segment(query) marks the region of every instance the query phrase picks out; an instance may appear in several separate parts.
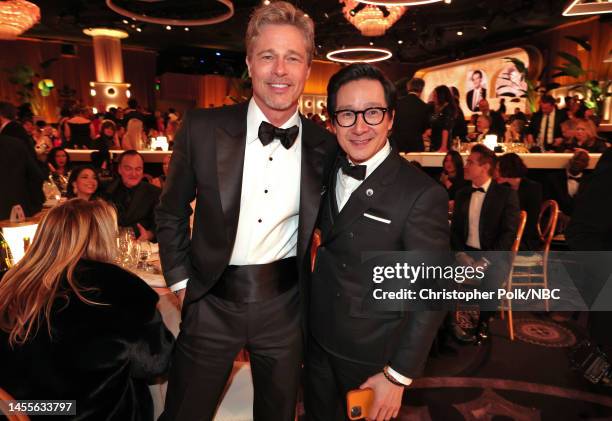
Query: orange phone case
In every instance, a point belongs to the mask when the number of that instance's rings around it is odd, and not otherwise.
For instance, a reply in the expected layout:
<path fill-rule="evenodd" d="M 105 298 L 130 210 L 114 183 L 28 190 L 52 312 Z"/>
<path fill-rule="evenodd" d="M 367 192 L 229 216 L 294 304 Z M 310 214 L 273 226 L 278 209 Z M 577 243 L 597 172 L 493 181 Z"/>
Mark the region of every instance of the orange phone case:
<path fill-rule="evenodd" d="M 369 411 L 374 399 L 374 394 L 372 388 L 362 389 L 352 390 L 347 393 L 347 415 L 350 420 L 358 420 L 366 417 L 369 415 Z"/>

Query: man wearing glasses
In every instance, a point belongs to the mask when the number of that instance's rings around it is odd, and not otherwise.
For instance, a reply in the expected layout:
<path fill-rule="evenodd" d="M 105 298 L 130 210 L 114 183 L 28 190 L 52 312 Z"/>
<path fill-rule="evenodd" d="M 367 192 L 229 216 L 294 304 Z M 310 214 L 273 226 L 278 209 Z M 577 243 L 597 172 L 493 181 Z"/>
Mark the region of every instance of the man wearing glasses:
<path fill-rule="evenodd" d="M 333 76 L 328 85 L 328 107 L 337 139 L 342 150 L 330 175 L 320 211 L 318 226 L 322 242 L 317 250 L 311 285 L 309 321 L 310 331 L 306 361 L 306 415 L 311 420 L 335 420 L 337 410 L 349 390 L 368 387 L 374 390 L 374 401 L 368 418 L 374 420 L 388 420 L 398 415 L 404 390 L 421 371 L 440 322 L 442 315 L 434 312 L 388 313 L 372 315 L 362 308 L 362 299 L 371 290 L 372 282 L 365 284 L 359 270 L 363 251 L 449 251 L 449 231 L 447 217 L 447 194 L 430 177 L 404 160 L 389 146 L 388 135 L 392 127 L 396 103 L 395 87 L 378 69 L 366 64 L 355 64 L 344 68 Z"/>

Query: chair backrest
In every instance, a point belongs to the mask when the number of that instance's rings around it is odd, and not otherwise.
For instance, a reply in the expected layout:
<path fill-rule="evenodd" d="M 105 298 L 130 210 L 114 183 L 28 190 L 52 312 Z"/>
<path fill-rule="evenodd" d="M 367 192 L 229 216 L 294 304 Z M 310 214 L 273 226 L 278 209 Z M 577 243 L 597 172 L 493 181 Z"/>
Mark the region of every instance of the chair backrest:
<path fill-rule="evenodd" d="M 512 246 L 512 250 L 511 250 L 513 253 L 517 253 L 521 242 L 525 227 L 527 218 L 527 213 L 526 211 L 522 210 L 519 215 L 519 222 L 514 242 Z"/>
<path fill-rule="evenodd" d="M 15 399 L 7 392 L 4 389 L 0 388 L 0 413 L 6 416 L 8 421 L 30 421 L 30 418 L 26 415 L 19 413 L 9 413 L 8 408 L 6 405 L 6 401 L 14 401 Z"/>
<path fill-rule="evenodd" d="M 543 250 L 548 251 L 555 233 L 558 217 L 559 208 L 557 202 L 554 200 L 547 200 L 542 204 L 538 219 L 537 227 L 541 242 L 543 243 Z"/>

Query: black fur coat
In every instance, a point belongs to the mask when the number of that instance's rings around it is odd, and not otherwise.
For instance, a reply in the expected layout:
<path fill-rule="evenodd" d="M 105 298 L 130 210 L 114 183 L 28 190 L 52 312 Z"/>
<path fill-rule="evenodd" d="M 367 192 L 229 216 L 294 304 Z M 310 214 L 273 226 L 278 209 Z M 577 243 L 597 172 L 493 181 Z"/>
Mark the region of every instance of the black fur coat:
<path fill-rule="evenodd" d="M 153 419 L 153 405 L 146 381 L 164 374 L 168 369 L 174 338 L 165 326 L 156 307 L 158 296 L 147 284 L 136 276 L 114 265 L 83 260 L 78 265 L 75 274 L 80 286 L 87 289 L 83 296 L 105 305 L 84 304 L 68 287 L 65 279 L 60 285 L 68 291 L 68 300 L 58 299 L 54 304 L 51 322 L 51 338 L 48 333 L 46 324 L 23 346 L 8 347 L 6 332 L 0 332 L 0 385 L 16 399 L 68 399 L 76 401 L 77 420 L 103 420 L 136 421 Z"/>

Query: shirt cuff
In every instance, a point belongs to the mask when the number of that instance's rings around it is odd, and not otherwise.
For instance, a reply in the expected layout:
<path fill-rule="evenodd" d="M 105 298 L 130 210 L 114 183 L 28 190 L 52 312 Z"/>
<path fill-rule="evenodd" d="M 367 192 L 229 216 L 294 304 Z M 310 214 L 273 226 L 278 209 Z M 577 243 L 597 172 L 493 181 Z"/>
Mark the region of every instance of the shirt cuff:
<path fill-rule="evenodd" d="M 174 284 L 170 286 L 169 287 L 170 291 L 173 292 L 178 292 L 178 291 L 186 288 L 189 280 L 188 278 Z"/>
<path fill-rule="evenodd" d="M 394 370 L 389 366 L 387 366 L 387 374 L 400 383 L 407 387 L 408 386 L 413 382 L 413 379 L 404 376 Z"/>

